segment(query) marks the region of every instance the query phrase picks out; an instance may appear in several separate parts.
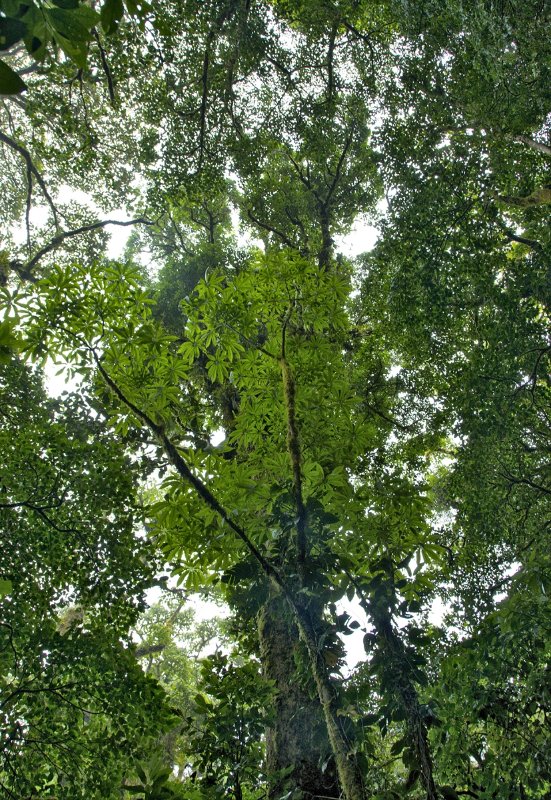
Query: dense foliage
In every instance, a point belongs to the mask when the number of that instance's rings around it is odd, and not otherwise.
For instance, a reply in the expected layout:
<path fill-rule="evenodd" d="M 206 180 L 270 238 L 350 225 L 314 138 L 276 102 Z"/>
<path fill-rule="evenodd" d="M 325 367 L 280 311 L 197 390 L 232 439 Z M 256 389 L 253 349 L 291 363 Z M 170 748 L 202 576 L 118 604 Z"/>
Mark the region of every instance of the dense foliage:
<path fill-rule="evenodd" d="M 2 792 L 9 798 L 304 798 L 544 799 L 551 791 L 549 657 L 551 387 L 550 382 L 551 14 L 541 0 L 376 0 L 172 0 L 162 3 L 1 0 L 0 7 L 1 288 L 5 315 L 0 328 L 0 511 L 5 541 L 0 577 Z M 183 595 L 197 591 L 225 600 L 231 619 L 195 628 Z M 342 237 L 368 222 L 379 230 L 376 246 L 352 259 Z M 79 384 L 57 400 L 47 397 L 40 372 L 53 364 Z M 114 225 L 132 228 L 123 259 L 109 259 L 107 233 Z M 346 666 L 346 640 L 361 630 L 366 655 L 354 669 Z M 144 613 L 146 590 L 163 586 L 163 599 Z"/>

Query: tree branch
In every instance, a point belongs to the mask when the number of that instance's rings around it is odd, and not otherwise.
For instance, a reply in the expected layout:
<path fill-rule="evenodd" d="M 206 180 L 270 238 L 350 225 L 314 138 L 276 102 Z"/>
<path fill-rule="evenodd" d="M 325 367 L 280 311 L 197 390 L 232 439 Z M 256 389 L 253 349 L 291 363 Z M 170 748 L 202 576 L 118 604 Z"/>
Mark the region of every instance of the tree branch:
<path fill-rule="evenodd" d="M 280 574 L 266 559 L 251 540 L 243 528 L 232 519 L 230 515 L 208 488 L 191 470 L 183 458 L 177 447 L 167 435 L 162 425 L 155 423 L 148 414 L 136 406 L 122 391 L 105 369 L 95 351 L 90 348 L 97 367 L 105 382 L 122 403 L 128 407 L 137 418 L 148 427 L 157 438 L 162 446 L 170 462 L 175 468 L 181 478 L 191 485 L 208 506 L 216 512 L 245 545 L 249 551 L 257 561 L 267 576 L 288 596 L 287 590 Z"/>
<path fill-rule="evenodd" d="M 302 487 L 301 453 L 296 413 L 296 385 L 285 353 L 286 328 L 292 312 L 292 306 L 290 306 L 283 323 L 282 330 L 282 348 L 280 362 L 283 383 L 284 401 L 287 417 L 287 446 L 293 474 L 293 482 L 297 515 L 296 527 L 297 531 L 297 557 L 299 568 L 303 568 L 306 558 L 307 543 L 306 533 L 307 514 L 303 498 Z"/>
<path fill-rule="evenodd" d="M 28 150 L 12 138 L 4 133 L 0 131 L 0 141 L 10 147 L 21 155 L 25 161 L 28 176 L 34 177 L 39 185 L 46 200 L 52 212 L 56 228 L 59 228 L 58 211 L 50 195 L 43 178 L 34 164 L 31 156 Z M 27 207 L 30 208 L 30 198 L 32 191 L 32 179 L 28 180 L 28 186 Z"/>
<path fill-rule="evenodd" d="M 161 644 L 140 647 L 135 650 L 134 654 L 136 658 L 141 658 L 161 652 L 162 652 L 166 649 L 166 645 Z"/>
<path fill-rule="evenodd" d="M 12 265 L 23 279 L 35 281 L 32 271 L 43 256 L 60 246 L 65 240 L 91 231 L 103 228 L 109 225 L 124 227 L 136 224 L 154 225 L 154 222 L 145 218 L 137 218 L 129 221 L 107 220 L 88 224 L 72 230 L 63 232 L 54 237 L 47 245 L 43 246 L 27 264 L 23 266 L 11 263 Z"/>
<path fill-rule="evenodd" d="M 325 202 L 327 206 L 339 182 L 342 168 L 347 154 L 352 142 L 353 134 L 353 129 L 351 129 L 345 141 L 344 147 L 338 160 L 333 180 L 328 190 Z"/>
<path fill-rule="evenodd" d="M 261 221 L 256 217 L 250 209 L 247 210 L 247 215 L 252 222 L 260 228 L 269 232 L 280 238 L 282 242 L 292 249 L 296 250 L 300 252 L 299 248 L 280 230 Z"/>
<path fill-rule="evenodd" d="M 349 743 L 339 724 L 333 689 L 323 657 L 322 649 L 308 612 L 299 599 L 294 596 L 278 571 L 262 554 L 251 540 L 245 530 L 231 518 L 229 514 L 203 482 L 193 474 L 162 426 L 155 423 L 149 416 L 126 397 L 120 388 L 104 368 L 94 349 L 90 347 L 91 353 L 99 371 L 108 386 L 119 399 L 126 406 L 156 435 L 168 458 L 182 479 L 193 487 L 206 504 L 218 514 L 243 543 L 266 575 L 281 592 L 294 614 L 300 634 L 308 650 L 310 666 L 323 712 L 330 742 L 335 758 L 338 774 L 347 800 L 364 800 L 364 792 L 361 771 L 357 763 L 351 756 Z"/>
<path fill-rule="evenodd" d="M 112 75 L 107 58 L 106 53 L 104 49 L 98 32 L 96 28 L 94 28 L 93 33 L 99 49 L 102 66 L 104 72 L 107 80 L 108 90 L 111 103 L 115 105 L 116 101 L 116 97 L 114 88 L 114 84 Z"/>
<path fill-rule="evenodd" d="M 519 135 L 514 137 L 514 142 L 522 143 L 533 149 L 546 155 L 551 156 L 551 147 L 533 139 L 525 135 Z"/>

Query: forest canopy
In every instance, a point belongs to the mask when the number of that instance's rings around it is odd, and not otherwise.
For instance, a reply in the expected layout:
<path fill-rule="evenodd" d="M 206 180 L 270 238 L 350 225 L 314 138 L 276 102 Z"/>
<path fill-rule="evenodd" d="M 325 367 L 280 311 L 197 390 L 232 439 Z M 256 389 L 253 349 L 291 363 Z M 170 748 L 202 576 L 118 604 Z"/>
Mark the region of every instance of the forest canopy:
<path fill-rule="evenodd" d="M 551 792 L 550 715 L 551 269 L 551 9 L 545 0 L 86 0 L 0 0 L 0 522 L 0 796 L 9 800 L 332 800 L 544 800 Z M 188 599 L 198 595 L 226 605 L 227 619 L 197 620 Z M 363 636 L 363 658 L 352 668 L 346 657 L 348 637 Z M 129 233 L 122 256 L 110 257 L 109 234 L 125 228 Z M 70 382 L 57 397 L 49 389 L 54 370 Z M 362 247 L 364 226 L 378 230 L 375 246 Z M 344 245 L 355 230 L 354 257 Z"/>

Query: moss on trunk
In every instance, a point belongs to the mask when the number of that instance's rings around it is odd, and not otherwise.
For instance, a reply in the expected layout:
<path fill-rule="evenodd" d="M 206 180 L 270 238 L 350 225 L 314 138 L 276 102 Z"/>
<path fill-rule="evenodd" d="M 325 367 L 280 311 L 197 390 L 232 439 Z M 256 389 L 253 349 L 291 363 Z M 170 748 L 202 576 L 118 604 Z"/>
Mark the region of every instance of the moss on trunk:
<path fill-rule="evenodd" d="M 304 676 L 299 676 L 296 660 L 301 650 L 298 630 L 291 616 L 287 601 L 280 597 L 273 597 L 264 605 L 259 614 L 258 623 L 261 657 L 265 677 L 274 682 L 276 693 L 274 722 L 266 733 L 266 751 L 267 769 L 270 785 L 269 798 L 279 798 L 293 790 L 299 791 L 306 800 L 318 797 L 339 797 L 339 788 L 322 710 L 317 696 L 312 697 L 304 683 Z"/>

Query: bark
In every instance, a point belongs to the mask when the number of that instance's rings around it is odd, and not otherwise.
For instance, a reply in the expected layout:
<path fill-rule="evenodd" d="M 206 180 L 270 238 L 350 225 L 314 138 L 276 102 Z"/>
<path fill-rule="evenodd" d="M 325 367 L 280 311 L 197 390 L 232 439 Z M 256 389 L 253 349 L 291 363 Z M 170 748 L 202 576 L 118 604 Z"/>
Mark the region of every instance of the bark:
<path fill-rule="evenodd" d="M 333 240 L 331 235 L 330 222 L 330 216 L 326 207 L 320 210 L 320 225 L 322 237 L 322 241 L 321 248 L 318 255 L 318 262 L 321 269 L 329 270 L 331 263 L 331 259 L 333 247 Z"/>
<path fill-rule="evenodd" d="M 541 206 L 551 204 L 551 186 L 547 185 L 536 189 L 529 195 L 525 196 L 520 196 L 498 195 L 498 200 L 504 203 L 521 208 L 528 208 Z"/>
<path fill-rule="evenodd" d="M 201 499 L 212 508 L 245 545 L 268 579 L 278 597 L 285 600 L 294 617 L 300 638 L 307 648 L 311 673 L 314 680 L 323 714 L 327 733 L 333 754 L 340 784 L 345 800 L 365 800 L 361 770 L 350 750 L 350 742 L 339 724 L 337 702 L 309 611 L 287 586 L 283 576 L 275 565 L 265 557 L 248 535 L 247 531 L 238 524 L 212 493 L 206 484 L 193 472 L 163 428 L 127 397 L 121 389 L 106 371 L 94 349 L 90 347 L 91 354 L 102 377 L 118 398 L 130 409 L 137 419 L 143 422 L 157 438 L 170 461 L 182 479 L 193 487 Z M 287 649 L 277 648 L 271 661 L 275 664 Z M 293 668 L 285 674 L 287 683 L 296 675 Z M 298 753 L 300 757 L 304 747 L 299 747 Z M 269 635 L 264 634 L 265 641 L 269 641 Z M 281 690 L 284 691 L 284 682 L 281 680 Z M 310 797 L 321 796 L 310 792 Z M 326 792 L 324 797 L 332 797 Z M 266 618 L 267 623 L 271 615 Z"/>
<path fill-rule="evenodd" d="M 323 712 L 327 732 L 335 760 L 336 768 L 343 796 L 347 800 L 365 800 L 366 794 L 361 771 L 358 764 L 351 751 L 350 742 L 341 728 L 338 717 L 339 705 L 335 690 L 329 678 L 328 671 L 308 612 L 295 601 L 293 608 L 300 631 L 300 635 L 308 650 L 310 666 Z"/>
<path fill-rule="evenodd" d="M 380 607 L 376 613 L 371 613 L 372 618 L 377 634 L 384 643 L 383 647 L 386 652 L 389 668 L 395 672 L 394 679 L 396 690 L 401 700 L 406 717 L 408 733 L 415 752 L 419 768 L 420 778 L 426 792 L 426 800 L 439 800 L 434 780 L 432 759 L 430 750 L 426 725 L 422 715 L 417 691 L 415 686 L 407 674 L 407 655 L 404 650 L 402 642 L 393 629 L 390 614 L 386 608 Z"/>
<path fill-rule="evenodd" d="M 338 798 L 340 793 L 325 724 L 318 697 L 312 698 L 297 673 L 296 658 L 300 650 L 299 632 L 296 625 L 292 619 L 287 602 L 280 595 L 269 600 L 260 611 L 258 623 L 261 657 L 265 677 L 274 682 L 276 692 L 274 720 L 266 733 L 266 763 L 270 784 L 269 797 L 275 799 L 281 797 L 291 790 L 298 790 L 306 800 L 312 800 L 317 797 Z"/>

